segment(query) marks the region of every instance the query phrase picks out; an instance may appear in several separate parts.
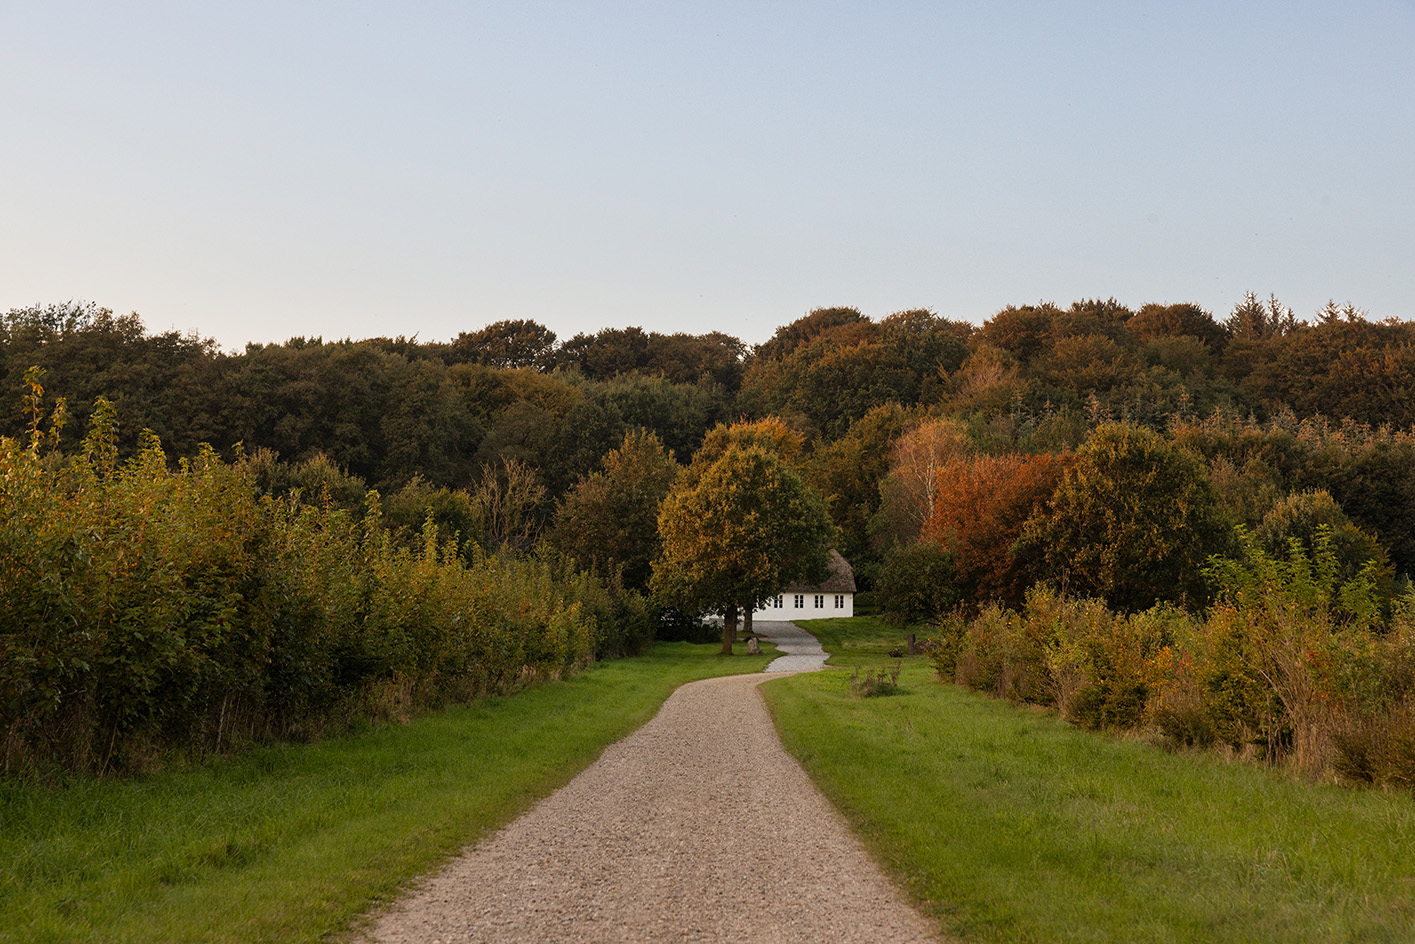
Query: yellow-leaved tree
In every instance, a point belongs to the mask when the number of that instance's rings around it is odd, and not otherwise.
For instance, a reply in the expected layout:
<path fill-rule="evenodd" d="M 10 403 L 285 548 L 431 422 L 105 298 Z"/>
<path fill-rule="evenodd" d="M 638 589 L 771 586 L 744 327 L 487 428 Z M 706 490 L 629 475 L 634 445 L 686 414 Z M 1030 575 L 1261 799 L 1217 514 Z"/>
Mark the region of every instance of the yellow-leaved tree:
<path fill-rule="evenodd" d="M 718 612 L 723 614 L 723 651 L 730 654 L 739 611 L 752 611 L 792 580 L 824 580 L 835 531 L 822 500 L 772 445 L 784 429 L 762 424 L 714 430 L 690 466 L 680 474 L 659 512 L 658 524 L 662 548 L 653 568 L 652 587 L 661 600 L 693 613 Z"/>

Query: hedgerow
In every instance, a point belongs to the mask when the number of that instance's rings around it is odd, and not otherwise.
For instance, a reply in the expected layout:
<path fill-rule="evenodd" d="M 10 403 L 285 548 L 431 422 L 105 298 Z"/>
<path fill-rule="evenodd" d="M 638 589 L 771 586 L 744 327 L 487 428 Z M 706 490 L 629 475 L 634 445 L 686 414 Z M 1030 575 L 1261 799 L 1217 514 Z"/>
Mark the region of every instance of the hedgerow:
<path fill-rule="evenodd" d="M 1380 590 L 1381 562 L 1373 561 L 1353 576 L 1345 576 L 1328 530 L 1319 528 L 1311 552 L 1295 538 L 1284 557 L 1276 557 L 1240 528 L 1236 558 L 1212 558 L 1208 575 L 1218 590 L 1215 604 L 1199 617 L 1164 605 L 1132 615 L 1111 611 L 1102 601 L 1068 597 L 1045 585 L 1033 588 L 1020 611 L 991 605 L 970 621 L 957 615 L 940 622 L 931 656 L 940 679 L 1016 701 L 1054 707 L 1063 717 L 1090 728 L 1151 730 L 1175 745 L 1224 746 L 1238 754 L 1289 765 L 1311 776 L 1332 772 L 1354 780 L 1415 786 L 1415 590 L 1393 599 Z"/>
<path fill-rule="evenodd" d="M 65 456 L 57 447 L 62 403 L 42 430 L 40 374 L 28 378 L 32 421 L 27 442 L 0 437 L 0 737 L 5 771 L 45 764 L 92 772 L 133 769 L 165 754 L 228 750 L 259 739 L 316 737 L 360 717 L 391 717 L 561 676 L 600 658 L 634 653 L 650 640 L 655 619 L 644 599 L 551 558 L 485 553 L 474 545 L 460 554 L 454 535 L 442 534 L 430 518 L 415 546 L 399 543 L 383 525 L 377 492 L 369 492 L 361 516 L 333 504 L 262 495 L 249 463 L 222 461 L 209 447 L 173 468 L 156 437 L 147 434 L 137 455 L 119 463 L 114 409 L 100 399 L 79 453 Z"/>

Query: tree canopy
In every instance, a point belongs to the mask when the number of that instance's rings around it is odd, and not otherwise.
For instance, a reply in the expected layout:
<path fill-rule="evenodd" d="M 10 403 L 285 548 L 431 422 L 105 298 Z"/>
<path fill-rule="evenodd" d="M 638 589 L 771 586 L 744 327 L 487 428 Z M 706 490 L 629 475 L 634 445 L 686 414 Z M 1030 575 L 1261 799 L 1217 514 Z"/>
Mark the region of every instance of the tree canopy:
<path fill-rule="evenodd" d="M 599 469 L 581 478 L 567 494 L 558 509 L 551 538 L 564 554 L 605 572 L 621 567 L 624 585 L 637 590 L 647 588 L 653 561 L 659 555 L 658 511 L 680 469 L 672 455 L 652 432 L 642 430 L 627 432 L 621 445 L 604 456 Z"/>
<path fill-rule="evenodd" d="M 565 534 L 554 521 L 601 484 L 605 458 L 632 436 L 651 435 L 696 477 L 733 444 L 762 446 L 820 492 L 863 589 L 871 590 L 891 548 L 943 538 L 922 533 L 944 496 L 953 503 L 1003 474 L 986 462 L 1072 454 L 1101 426 L 1116 422 L 1147 430 L 1199 463 L 1225 516 L 1255 531 L 1290 495 L 1325 491 L 1338 513 L 1386 553 L 1399 578 L 1415 574 L 1415 324 L 1332 301 L 1306 321 L 1275 297 L 1249 293 L 1224 313 L 1179 300 L 1129 306 L 1109 297 L 1005 306 L 976 325 L 915 307 L 873 318 L 852 307 L 822 307 L 784 325 L 755 349 L 724 333 L 664 333 L 616 325 L 565 339 L 527 318 L 492 321 L 443 343 L 404 337 L 331 340 L 303 336 L 229 353 L 196 335 L 148 331 L 139 317 L 81 303 L 36 306 L 0 313 L 0 371 L 13 396 L 0 399 L 0 435 L 22 436 L 28 421 L 15 394 L 30 367 L 43 367 L 50 395 L 65 398 L 73 420 L 57 433 L 60 450 L 75 450 L 96 399 L 106 397 L 122 417 L 116 445 L 124 460 L 141 453 L 144 429 L 159 435 L 169 455 L 191 458 L 206 441 L 228 462 L 244 454 L 274 493 L 324 494 L 358 516 L 364 490 L 377 488 L 398 534 L 412 534 L 428 514 L 467 540 L 531 548 L 538 535 Z M 1040 572 L 1002 548 L 1044 483 L 1040 478 L 1014 495 L 1000 483 L 995 506 L 958 527 L 952 575 L 966 602 L 1012 601 Z M 478 508 L 504 506 L 513 477 L 543 490 L 521 489 L 515 534 L 492 537 Z M 941 486 L 929 463 L 959 463 L 961 492 Z M 944 453 L 920 452 L 921 435 L 949 429 Z M 561 548 L 588 567 L 609 560 L 567 540 Z M 974 564 L 985 558 L 1001 569 L 985 575 Z M 625 563 L 627 580 L 646 570 Z"/>
<path fill-rule="evenodd" d="M 663 549 L 653 567 L 652 588 L 663 598 L 693 612 L 719 612 L 724 614 L 723 647 L 730 654 L 738 609 L 753 610 L 794 579 L 824 580 L 834 531 L 823 502 L 777 454 L 759 445 L 732 443 L 719 456 L 703 459 L 697 474 L 683 474 L 664 501 L 657 521 Z"/>
<path fill-rule="evenodd" d="M 1160 601 L 1190 604 L 1204 599 L 1202 570 L 1208 556 L 1224 548 L 1231 533 L 1205 471 L 1195 457 L 1173 447 L 1152 431 L 1119 422 L 1100 425 L 1082 445 L 1045 508 L 1029 518 L 1018 544 L 1019 552 L 1040 562 L 1043 573 L 1063 584 L 1071 592 L 1102 598 L 1119 609 L 1143 610 Z"/>

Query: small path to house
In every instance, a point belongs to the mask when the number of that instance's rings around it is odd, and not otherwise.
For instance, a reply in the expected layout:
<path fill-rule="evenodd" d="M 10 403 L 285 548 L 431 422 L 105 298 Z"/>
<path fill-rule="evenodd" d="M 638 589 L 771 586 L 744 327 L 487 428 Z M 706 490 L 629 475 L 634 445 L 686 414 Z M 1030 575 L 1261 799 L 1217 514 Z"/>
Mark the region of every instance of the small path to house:
<path fill-rule="evenodd" d="M 613 746 L 573 781 L 495 835 L 464 853 L 388 912 L 378 917 L 368 940 L 380 942 L 744 942 L 873 942 L 903 944 L 938 940 L 928 923 L 906 903 L 779 741 L 757 687 L 781 672 L 716 678 L 678 688 L 648 725 Z"/>
<path fill-rule="evenodd" d="M 816 671 L 824 668 L 828 656 L 815 636 L 788 621 L 753 621 L 753 632 L 775 644 L 783 654 L 771 662 L 763 671 L 770 672 L 791 672 Z"/>

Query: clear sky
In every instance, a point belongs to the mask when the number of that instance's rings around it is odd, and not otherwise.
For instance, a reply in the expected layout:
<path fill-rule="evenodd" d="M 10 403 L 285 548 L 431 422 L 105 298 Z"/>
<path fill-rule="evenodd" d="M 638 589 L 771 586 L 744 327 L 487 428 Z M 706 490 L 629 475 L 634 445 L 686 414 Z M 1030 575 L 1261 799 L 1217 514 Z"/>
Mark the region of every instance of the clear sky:
<path fill-rule="evenodd" d="M 852 305 L 875 317 L 914 306 L 978 323 L 1007 304 L 1113 296 L 1125 303 L 1194 301 L 1223 318 L 1246 290 L 1277 296 L 1307 318 L 1330 297 L 1384 316 L 1415 317 L 1415 0 L 1308 2 L 731 2 L 135 2 L 0 1 L 0 310 L 77 298 L 142 315 L 150 329 L 194 331 L 232 348 L 299 335 L 333 338 L 404 334 L 437 341 L 500 319 L 535 318 L 565 337 L 607 326 L 734 334 L 753 344 L 815 306 Z"/>

